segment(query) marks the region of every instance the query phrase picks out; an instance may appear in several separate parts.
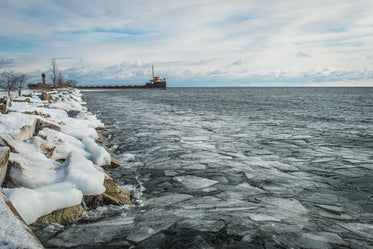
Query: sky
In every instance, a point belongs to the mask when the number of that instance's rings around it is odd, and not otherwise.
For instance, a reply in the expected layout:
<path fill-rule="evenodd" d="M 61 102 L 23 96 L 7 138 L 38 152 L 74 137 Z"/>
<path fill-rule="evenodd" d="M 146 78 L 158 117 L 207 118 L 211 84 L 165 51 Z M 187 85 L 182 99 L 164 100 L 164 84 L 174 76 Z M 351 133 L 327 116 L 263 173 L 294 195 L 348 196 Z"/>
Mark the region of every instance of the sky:
<path fill-rule="evenodd" d="M 41 72 L 50 75 L 49 67 L 53 58 L 66 79 L 75 79 L 82 85 L 102 85 L 143 84 L 151 78 L 151 65 L 155 67 L 155 74 L 167 80 L 167 86 L 225 86 L 369 86 L 373 88 L 373 0 L 367 0 L 194 0 L 182 1 L 160 0 L 59 0 L 0 0 L 0 72 L 9 71 L 27 73 L 32 83 L 41 82 Z"/>

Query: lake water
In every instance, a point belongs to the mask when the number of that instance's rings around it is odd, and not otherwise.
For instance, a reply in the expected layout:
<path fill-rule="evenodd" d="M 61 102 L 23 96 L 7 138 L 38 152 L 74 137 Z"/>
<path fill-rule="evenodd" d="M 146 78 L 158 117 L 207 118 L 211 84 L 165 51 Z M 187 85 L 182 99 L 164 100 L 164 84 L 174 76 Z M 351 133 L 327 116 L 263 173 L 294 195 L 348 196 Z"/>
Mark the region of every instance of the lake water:
<path fill-rule="evenodd" d="M 134 206 L 109 206 L 87 211 L 82 220 L 71 226 L 51 225 L 35 232 L 47 248 L 373 248 L 373 88 L 169 88 L 165 91 L 150 90 L 87 91 L 83 93 L 88 109 L 112 129 L 101 133 L 107 138 L 106 145 L 118 154 L 118 159 L 125 163 L 124 167 L 114 169 L 109 171 L 117 183 L 132 193 Z"/>

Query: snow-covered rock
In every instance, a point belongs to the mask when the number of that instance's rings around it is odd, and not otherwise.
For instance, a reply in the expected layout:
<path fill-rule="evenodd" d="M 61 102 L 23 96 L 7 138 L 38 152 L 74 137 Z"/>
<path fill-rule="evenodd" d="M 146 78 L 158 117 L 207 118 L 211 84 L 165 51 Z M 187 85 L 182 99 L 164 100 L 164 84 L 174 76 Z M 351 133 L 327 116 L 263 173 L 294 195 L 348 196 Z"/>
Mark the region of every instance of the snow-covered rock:
<path fill-rule="evenodd" d="M 84 119 L 88 119 L 86 115 L 85 116 L 84 112 L 77 110 L 71 110 L 67 112 L 69 117 L 71 118 Z"/>
<path fill-rule="evenodd" d="M 5 177 L 7 169 L 7 165 L 9 157 L 9 148 L 7 147 L 0 147 L 0 186 L 1 186 Z"/>
<path fill-rule="evenodd" d="M 6 187 L 16 187 L 35 188 L 51 184 L 62 181 L 65 177 L 64 170 L 63 166 L 59 163 L 53 160 L 47 158 L 44 154 L 38 153 L 23 154 L 15 153 L 10 153 L 8 165 L 8 180 L 6 183 Z"/>
<path fill-rule="evenodd" d="M 30 90 L 27 99 L 21 96 L 18 103 L 14 101 L 7 114 L 0 114 L 0 145 L 10 148 L 9 158 L 4 191 L 10 201 L 28 225 L 36 222 L 43 225 L 49 222 L 66 223 L 81 216 L 82 210 L 81 203 L 84 196 L 102 199 L 101 203 L 122 205 L 130 204 L 129 193 L 120 188 L 106 174 L 100 166 L 111 165 L 111 155 L 94 141 L 99 138 L 96 128 L 104 127 L 103 123 L 90 113 L 83 105 L 79 90 L 60 90 L 44 94 L 48 100 L 42 100 Z M 0 170 L 0 178 L 4 177 Z"/>
<path fill-rule="evenodd" d="M 102 194 L 105 190 L 104 183 L 105 175 L 97 170 L 93 165 L 93 163 L 78 153 L 73 151 L 69 155 L 65 163 L 66 165 L 66 181 L 70 182 L 76 185 L 79 190 L 85 195 L 93 195 Z"/>
<path fill-rule="evenodd" d="M 36 249 L 40 249 L 44 248 L 39 241 L 32 232 L 26 225 L 19 216 L 16 215 L 17 212 L 2 191 L 0 191 L 0 217 L 1 221 L 0 234 L 0 248 L 6 249 L 23 248 Z"/>
<path fill-rule="evenodd" d="M 0 134 L 7 134 L 11 135 L 14 139 L 22 141 L 23 140 L 31 138 L 33 136 L 38 118 L 34 115 L 29 115 L 16 112 L 11 112 L 9 113 L 4 115 L 0 115 Z"/>
<path fill-rule="evenodd" d="M 57 183 L 52 184 L 33 189 L 25 188 L 20 188 L 4 189 L 6 195 L 16 209 L 28 225 L 34 222 L 40 217 L 48 214 L 56 210 L 62 209 L 80 204 L 83 196 L 82 192 L 76 188 L 75 184 L 68 182 Z"/>

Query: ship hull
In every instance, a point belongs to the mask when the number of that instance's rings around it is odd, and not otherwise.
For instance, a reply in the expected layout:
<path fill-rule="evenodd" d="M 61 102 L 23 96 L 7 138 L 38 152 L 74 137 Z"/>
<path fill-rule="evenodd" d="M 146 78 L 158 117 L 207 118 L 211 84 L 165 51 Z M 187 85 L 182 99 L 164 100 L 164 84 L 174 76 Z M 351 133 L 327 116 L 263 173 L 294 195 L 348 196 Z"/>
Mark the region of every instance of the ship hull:
<path fill-rule="evenodd" d="M 162 90 L 166 90 L 166 82 L 157 82 L 153 84 L 148 83 L 145 85 L 128 85 L 122 86 L 124 85 L 110 86 L 79 86 L 76 88 L 84 90 L 85 89 L 94 89 L 98 90 L 115 89 L 147 89 Z"/>

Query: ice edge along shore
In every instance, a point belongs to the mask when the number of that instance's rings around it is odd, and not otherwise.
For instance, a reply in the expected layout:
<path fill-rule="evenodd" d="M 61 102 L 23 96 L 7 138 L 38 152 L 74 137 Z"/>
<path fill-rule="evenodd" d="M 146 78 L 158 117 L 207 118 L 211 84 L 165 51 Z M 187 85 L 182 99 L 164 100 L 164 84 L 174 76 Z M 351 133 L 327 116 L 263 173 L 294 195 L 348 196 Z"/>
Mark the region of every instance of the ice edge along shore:
<path fill-rule="evenodd" d="M 104 129 L 104 124 L 88 111 L 81 97 L 80 91 L 76 89 L 58 89 L 47 93 L 34 90 L 26 90 L 22 96 L 16 96 L 16 92 L 10 99 L 5 93 L 0 92 L 4 114 L 0 114 L 0 155 L 2 163 L 0 167 L 0 184 L 2 185 L 0 199 L 0 248 L 42 248 L 42 246 L 24 223 L 43 225 L 54 222 L 61 223 L 69 223 L 80 217 L 84 211 L 83 207 L 110 204 L 130 204 L 129 193 L 118 187 L 104 170 L 105 167 L 119 166 L 104 147 L 99 145 L 104 140 L 95 129 Z"/>

